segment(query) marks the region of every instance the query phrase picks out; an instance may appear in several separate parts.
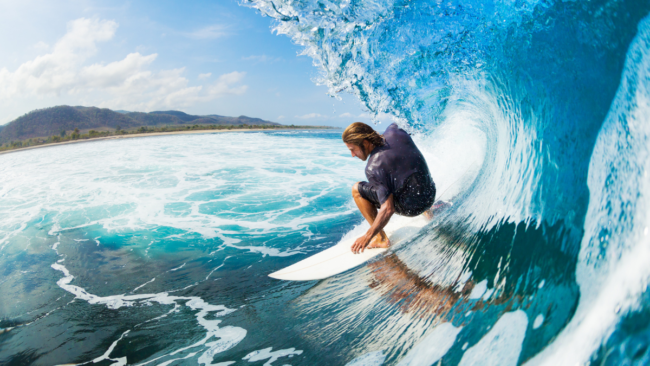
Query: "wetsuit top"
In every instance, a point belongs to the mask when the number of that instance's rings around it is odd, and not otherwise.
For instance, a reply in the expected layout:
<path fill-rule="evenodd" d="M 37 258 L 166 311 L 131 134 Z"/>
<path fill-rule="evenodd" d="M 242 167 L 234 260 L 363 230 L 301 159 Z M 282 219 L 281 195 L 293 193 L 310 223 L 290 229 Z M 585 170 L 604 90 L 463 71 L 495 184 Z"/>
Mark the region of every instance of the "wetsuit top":
<path fill-rule="evenodd" d="M 385 145 L 374 148 L 369 157 L 365 172 L 368 182 L 375 188 L 380 205 L 384 203 L 390 195 L 399 191 L 408 177 L 417 172 L 429 174 L 428 166 L 423 156 L 407 132 L 403 130 L 393 123 L 385 130 L 384 135 Z"/>

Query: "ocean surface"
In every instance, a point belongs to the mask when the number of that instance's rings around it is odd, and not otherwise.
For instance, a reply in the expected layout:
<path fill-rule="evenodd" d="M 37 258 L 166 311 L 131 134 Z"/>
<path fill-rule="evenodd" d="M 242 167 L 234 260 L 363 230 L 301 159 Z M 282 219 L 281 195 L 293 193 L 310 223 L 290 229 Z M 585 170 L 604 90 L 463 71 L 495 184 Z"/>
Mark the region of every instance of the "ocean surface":
<path fill-rule="evenodd" d="M 164 136 L 84 143 L 0 155 L 0 364 L 195 365 L 554 365 L 650 365 L 650 56 L 650 1 L 538 1 L 244 0 L 243 5 L 274 19 L 274 32 L 302 46 L 333 96 L 351 92 L 376 117 L 391 117 L 412 135 L 428 161 L 440 197 L 454 203 L 416 236 L 368 264 L 322 281 L 284 282 L 267 275 L 367 229 L 350 196 L 351 184 L 363 179 L 364 162 L 351 158 L 337 131 L 292 131 Z"/>

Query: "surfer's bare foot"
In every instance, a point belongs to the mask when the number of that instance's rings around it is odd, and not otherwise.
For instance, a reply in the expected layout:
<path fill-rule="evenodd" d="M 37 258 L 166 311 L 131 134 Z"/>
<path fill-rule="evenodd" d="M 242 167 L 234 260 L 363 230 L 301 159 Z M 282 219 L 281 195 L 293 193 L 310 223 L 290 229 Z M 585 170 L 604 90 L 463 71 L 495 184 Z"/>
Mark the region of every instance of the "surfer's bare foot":
<path fill-rule="evenodd" d="M 387 248 L 390 246 L 390 242 L 388 238 L 385 234 L 378 234 L 372 239 L 367 248 L 369 249 L 374 248 Z"/>

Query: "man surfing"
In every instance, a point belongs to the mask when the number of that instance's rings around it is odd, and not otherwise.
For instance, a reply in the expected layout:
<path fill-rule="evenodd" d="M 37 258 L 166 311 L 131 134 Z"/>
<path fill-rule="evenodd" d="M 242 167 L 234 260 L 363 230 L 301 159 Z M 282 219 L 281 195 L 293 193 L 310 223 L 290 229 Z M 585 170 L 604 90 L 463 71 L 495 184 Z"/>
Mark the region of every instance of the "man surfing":
<path fill-rule="evenodd" d="M 351 249 L 354 254 L 363 252 L 365 248 L 387 248 L 390 244 L 389 239 L 383 230 L 394 213 L 405 216 L 413 217 L 424 213 L 430 219 L 432 215 L 431 208 L 435 200 L 436 189 L 423 156 L 407 132 L 401 129 L 394 123 L 387 128 L 383 135 L 378 134 L 373 128 L 363 122 L 355 122 L 346 128 L 342 135 L 343 140 L 353 156 L 368 162 L 365 171 L 368 182 L 356 182 L 352 189 L 353 198 L 360 211 L 371 226 L 367 233 L 356 240 Z"/>

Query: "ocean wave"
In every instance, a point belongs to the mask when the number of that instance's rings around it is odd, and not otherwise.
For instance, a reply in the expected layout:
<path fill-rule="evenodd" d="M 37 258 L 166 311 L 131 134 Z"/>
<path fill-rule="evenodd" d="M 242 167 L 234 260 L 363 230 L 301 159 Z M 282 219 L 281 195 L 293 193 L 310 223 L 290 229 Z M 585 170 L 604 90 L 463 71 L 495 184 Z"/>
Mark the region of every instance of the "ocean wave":
<path fill-rule="evenodd" d="M 647 170 L 647 54 L 647 2 L 459 1 L 336 1 L 246 0 L 242 3 L 274 19 L 274 30 L 293 39 L 321 72 L 318 82 L 327 86 L 333 96 L 341 92 L 353 93 L 372 114 L 386 113 L 415 135 L 436 180 L 449 187 L 464 167 L 477 166 L 468 186 L 455 194 L 453 207 L 437 225 L 371 267 L 321 283 L 303 298 L 300 307 L 309 314 L 326 314 L 320 328 L 350 319 L 360 319 L 323 335 L 332 341 L 346 332 L 358 335 L 357 354 L 391 340 L 385 362 L 397 362 L 440 324 L 465 324 L 444 356 L 445 364 L 489 362 L 498 352 L 476 346 L 492 337 L 487 329 L 520 311 L 525 337 L 511 337 L 510 349 L 520 350 L 511 363 L 581 364 L 608 351 L 600 346 L 615 332 L 619 344 L 628 344 L 620 328 L 626 313 L 645 310 L 644 294 L 648 274 L 636 260 L 644 258 Z M 347 300 L 349 296 L 366 299 L 387 314 L 409 314 L 385 319 Z M 479 285 L 489 296 L 471 296 Z M 619 356 L 630 362 L 632 356 Z"/>

